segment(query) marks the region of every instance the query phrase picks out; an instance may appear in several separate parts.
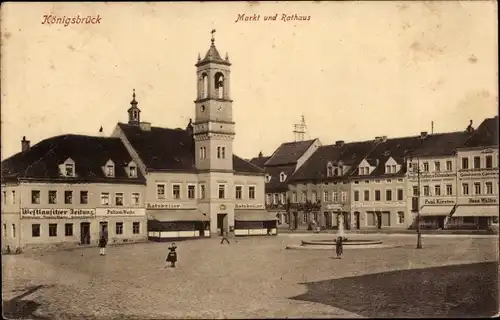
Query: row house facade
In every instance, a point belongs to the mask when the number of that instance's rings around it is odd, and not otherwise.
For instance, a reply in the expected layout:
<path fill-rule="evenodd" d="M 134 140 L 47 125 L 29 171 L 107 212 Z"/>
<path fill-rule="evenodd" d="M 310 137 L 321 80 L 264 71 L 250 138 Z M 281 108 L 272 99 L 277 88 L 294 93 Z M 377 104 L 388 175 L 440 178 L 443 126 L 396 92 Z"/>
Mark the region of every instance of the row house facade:
<path fill-rule="evenodd" d="M 377 141 L 371 141 L 347 143 L 337 140 L 335 144 L 320 147 L 310 158 L 291 178 L 289 184 L 289 195 L 290 201 L 289 215 L 292 222 L 292 229 L 310 225 L 317 226 L 323 229 L 331 229 L 338 228 L 339 222 L 344 223 L 344 228 L 348 229 L 361 227 L 362 222 L 352 216 L 352 193 L 349 178 L 353 170 L 357 168 L 360 162 L 376 145 Z"/>
<path fill-rule="evenodd" d="M 2 161 L 2 250 L 13 250 L 46 245 L 96 245 L 101 236 L 105 236 L 110 243 L 139 241 L 147 239 L 147 221 L 144 207 L 145 187 L 145 179 L 119 139 L 76 135 L 64 135 L 46 139 L 31 147 L 29 141 L 23 138 L 22 151 Z"/>
<path fill-rule="evenodd" d="M 498 229 L 499 216 L 499 167 L 498 138 L 498 116 L 484 120 L 470 138 L 457 150 L 458 186 L 457 207 L 451 218 L 449 227 L 454 228 L 458 228 L 487 229 L 492 227 Z"/>
<path fill-rule="evenodd" d="M 376 146 L 360 163 L 358 167 L 352 173 L 350 178 L 352 193 L 352 214 L 355 219 L 358 229 L 387 229 L 407 228 L 411 223 L 411 215 L 406 207 L 406 168 L 405 157 L 419 142 L 419 137 L 408 137 L 388 139 L 383 136 L 375 138 Z"/>
<path fill-rule="evenodd" d="M 420 217 L 420 227 L 426 229 L 445 229 L 450 223 L 450 218 L 457 203 L 457 196 L 460 191 L 457 182 L 457 175 L 458 171 L 457 160 L 457 148 L 464 144 L 467 139 L 471 136 L 472 132 L 470 129 L 463 132 L 458 132 L 431 134 L 424 132 L 421 133 L 419 144 L 407 158 L 407 206 L 408 212 L 412 212 L 412 220 L 416 221 L 416 212 L 415 203 L 412 199 L 418 198 L 418 206 Z"/>
<path fill-rule="evenodd" d="M 282 226 L 290 226 L 290 220 L 287 213 L 288 193 L 288 183 L 289 179 L 309 158 L 321 145 L 318 139 L 302 141 L 283 143 L 270 157 L 264 157 L 260 153 L 258 158 L 257 156 L 249 161 L 265 170 L 266 209 L 276 216 L 278 220 L 278 224 Z"/>

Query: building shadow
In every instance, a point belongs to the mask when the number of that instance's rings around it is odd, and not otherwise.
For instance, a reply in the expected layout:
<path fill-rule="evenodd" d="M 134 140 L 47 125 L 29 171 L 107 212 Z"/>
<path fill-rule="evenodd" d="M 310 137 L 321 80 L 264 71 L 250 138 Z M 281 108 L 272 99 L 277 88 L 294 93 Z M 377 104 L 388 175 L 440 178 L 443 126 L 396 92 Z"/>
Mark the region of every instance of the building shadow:
<path fill-rule="evenodd" d="M 40 304 L 34 301 L 28 300 L 21 300 L 25 297 L 33 293 L 42 288 L 49 287 L 45 285 L 38 285 L 36 286 L 28 287 L 25 292 L 9 300 L 2 300 L 2 313 L 4 319 L 32 319 L 37 320 L 50 319 L 43 317 L 32 315 L 38 308 Z"/>
<path fill-rule="evenodd" d="M 499 296 L 498 292 L 499 274 L 498 262 L 486 262 L 482 263 L 465 264 L 419 269 L 395 271 L 345 278 L 303 283 L 308 288 L 308 292 L 289 299 L 320 303 L 349 311 L 365 317 L 373 318 L 408 317 L 453 317 L 462 318 L 491 317 L 498 313 L 499 304 L 498 300 Z"/>

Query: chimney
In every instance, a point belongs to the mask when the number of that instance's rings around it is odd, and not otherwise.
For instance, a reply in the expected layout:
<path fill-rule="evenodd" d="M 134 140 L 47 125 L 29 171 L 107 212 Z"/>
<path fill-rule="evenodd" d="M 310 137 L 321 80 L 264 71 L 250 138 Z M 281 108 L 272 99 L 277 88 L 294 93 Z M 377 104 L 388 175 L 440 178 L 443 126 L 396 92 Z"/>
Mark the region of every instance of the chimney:
<path fill-rule="evenodd" d="M 428 134 L 429 133 L 425 131 L 420 133 L 420 138 L 422 139 L 426 139 Z"/>
<path fill-rule="evenodd" d="M 340 148 L 344 145 L 345 141 L 341 140 L 337 141 L 336 140 L 335 145 L 336 147 Z"/>
<path fill-rule="evenodd" d="M 100 137 L 104 137 L 103 127 L 101 126 L 99 130 L 98 136 Z"/>
<path fill-rule="evenodd" d="M 382 142 L 386 142 L 387 140 L 387 136 L 383 136 L 381 137 L 382 141 Z"/>
<path fill-rule="evenodd" d="M 25 139 L 27 138 L 24 135 L 23 138 L 21 142 L 22 150 L 22 152 L 25 152 L 29 150 L 30 148 L 30 141 Z"/>
<path fill-rule="evenodd" d="M 140 122 L 140 129 L 143 131 L 151 131 L 151 123 L 147 122 Z"/>
<path fill-rule="evenodd" d="M 263 156 L 263 154 L 261 150 L 258 155 L 259 158 L 262 158 Z"/>

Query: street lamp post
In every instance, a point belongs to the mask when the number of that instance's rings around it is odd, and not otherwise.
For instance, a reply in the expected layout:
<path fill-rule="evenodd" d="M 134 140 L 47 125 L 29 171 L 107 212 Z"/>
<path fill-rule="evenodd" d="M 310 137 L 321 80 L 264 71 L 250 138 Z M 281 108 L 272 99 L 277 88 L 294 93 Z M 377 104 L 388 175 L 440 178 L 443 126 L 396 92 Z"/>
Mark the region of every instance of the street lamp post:
<path fill-rule="evenodd" d="M 420 163 L 418 155 L 416 158 L 417 162 L 417 167 L 416 171 L 417 175 L 417 207 L 416 205 L 417 213 L 417 244 L 416 248 L 418 249 L 422 249 L 422 243 L 420 225 L 420 197 L 421 193 L 420 178 L 420 171 L 421 173 L 420 167 Z M 414 159 L 412 158 L 409 160 L 411 161 Z"/>

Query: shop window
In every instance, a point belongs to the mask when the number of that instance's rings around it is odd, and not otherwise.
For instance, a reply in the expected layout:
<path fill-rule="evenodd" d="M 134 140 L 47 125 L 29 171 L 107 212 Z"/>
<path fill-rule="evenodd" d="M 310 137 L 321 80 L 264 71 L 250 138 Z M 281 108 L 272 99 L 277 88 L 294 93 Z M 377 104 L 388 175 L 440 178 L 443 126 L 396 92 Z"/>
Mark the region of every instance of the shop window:
<path fill-rule="evenodd" d="M 38 190 L 32 190 L 31 195 L 31 203 L 34 204 L 40 204 L 40 191 Z M 5 202 L 5 198 L 4 196 L 4 200 Z"/>
<path fill-rule="evenodd" d="M 40 224 L 32 224 L 32 237 L 40 237 Z"/>
<path fill-rule="evenodd" d="M 71 223 L 66 223 L 65 226 L 65 236 L 73 236 L 73 224 Z"/>
<path fill-rule="evenodd" d="M 474 224 L 475 222 L 475 217 L 463 217 L 463 223 L 468 224 Z"/>
<path fill-rule="evenodd" d="M 398 224 L 404 224 L 404 212 L 399 212 L 397 213 L 398 217 Z"/>
<path fill-rule="evenodd" d="M 115 229 L 115 231 L 116 235 L 120 235 L 123 234 L 123 222 L 116 222 Z"/>
<path fill-rule="evenodd" d="M 57 202 L 57 191 L 53 190 L 49 190 L 48 193 L 48 201 L 49 199 L 48 203 L 51 204 L 56 204 Z"/>
<path fill-rule="evenodd" d="M 88 204 L 88 191 L 80 191 L 80 204 Z"/>
<path fill-rule="evenodd" d="M 140 232 L 140 222 L 133 222 L 133 234 L 139 234 Z"/>
<path fill-rule="evenodd" d="M 73 192 L 68 190 L 67 189 L 64 193 L 65 204 L 72 204 L 72 200 Z"/>
<path fill-rule="evenodd" d="M 49 237 L 56 237 L 57 235 L 57 224 L 49 224 Z"/>
<path fill-rule="evenodd" d="M 492 216 L 492 224 L 499 224 L 499 218 L 498 216 L 494 216 L 493 218 Z"/>

